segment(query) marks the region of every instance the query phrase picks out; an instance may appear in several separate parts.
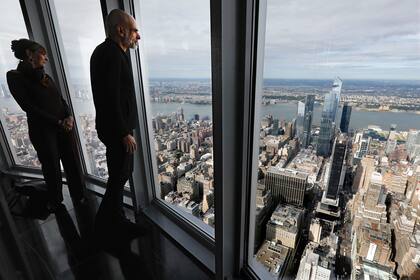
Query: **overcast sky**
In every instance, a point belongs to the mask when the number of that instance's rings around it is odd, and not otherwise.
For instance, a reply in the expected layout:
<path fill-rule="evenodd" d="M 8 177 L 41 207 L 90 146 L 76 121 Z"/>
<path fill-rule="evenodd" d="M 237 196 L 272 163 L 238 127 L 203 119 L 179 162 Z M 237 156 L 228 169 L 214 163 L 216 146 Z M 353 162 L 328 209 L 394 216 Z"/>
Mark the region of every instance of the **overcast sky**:
<path fill-rule="evenodd" d="M 420 0 L 358 0 L 348 1 L 326 0 L 268 0 L 266 34 L 264 78 L 292 78 L 331 79 L 338 75 L 344 79 L 420 79 Z M 148 76 L 154 78 L 159 77 L 210 78 L 210 27 L 209 0 L 154 0 L 140 2 L 141 13 L 138 20 L 141 37 L 141 50 Z M 64 43 L 67 61 L 73 78 L 80 79 L 87 77 L 89 57 L 94 47 L 104 39 L 104 33 L 98 0 L 53 0 L 59 20 L 60 33 Z M 16 34 L 25 34 L 18 17 L 15 0 L 1 0 L 1 9 L 7 11 L 0 19 L 0 63 L 6 64 L 11 39 Z"/>
<path fill-rule="evenodd" d="M 345 79 L 420 79 L 420 1 L 414 0 L 359 0 L 347 1 L 325 0 L 280 0 L 268 0 L 267 17 L 265 60 L 265 77 L 306 78 L 331 78 L 338 75 Z"/>

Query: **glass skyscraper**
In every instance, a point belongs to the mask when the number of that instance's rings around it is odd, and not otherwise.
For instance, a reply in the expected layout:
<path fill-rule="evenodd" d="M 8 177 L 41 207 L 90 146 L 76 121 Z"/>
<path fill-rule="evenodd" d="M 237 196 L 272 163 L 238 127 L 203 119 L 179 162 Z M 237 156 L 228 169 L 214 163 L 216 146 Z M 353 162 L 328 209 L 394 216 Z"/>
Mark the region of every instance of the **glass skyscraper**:
<path fill-rule="evenodd" d="M 310 143 L 311 129 L 312 123 L 313 111 L 315 96 L 313 95 L 307 95 L 304 102 L 299 101 L 298 106 L 296 122 L 296 134 L 299 140 L 301 145 L 306 149 Z"/>
<path fill-rule="evenodd" d="M 321 119 L 320 132 L 318 140 L 317 151 L 318 155 L 325 156 L 330 155 L 332 138 L 334 137 L 335 123 L 336 115 L 341 93 L 342 81 L 338 76 L 334 81 L 331 91 L 325 95 L 324 104 Z"/>
<path fill-rule="evenodd" d="M 296 127 L 296 135 L 298 139 L 302 142 L 304 131 L 304 127 L 305 109 L 305 103 L 299 100 L 297 108 Z"/>
<path fill-rule="evenodd" d="M 304 148 L 307 148 L 311 141 L 311 131 L 313 115 L 315 96 L 313 95 L 307 95 L 305 99 L 305 110 L 303 124 L 303 135 L 302 144 Z"/>

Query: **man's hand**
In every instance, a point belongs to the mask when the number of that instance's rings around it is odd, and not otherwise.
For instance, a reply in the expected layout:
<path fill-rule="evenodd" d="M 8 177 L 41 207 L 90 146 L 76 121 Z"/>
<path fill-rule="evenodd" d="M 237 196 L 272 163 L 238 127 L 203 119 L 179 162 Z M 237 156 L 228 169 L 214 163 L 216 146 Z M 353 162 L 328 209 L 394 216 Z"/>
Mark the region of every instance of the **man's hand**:
<path fill-rule="evenodd" d="M 74 120 L 72 116 L 68 116 L 70 117 L 65 118 L 62 123 L 63 126 L 66 131 L 71 131 L 73 128 L 74 124 Z"/>
<path fill-rule="evenodd" d="M 126 152 L 132 154 L 137 149 L 137 145 L 135 140 L 133 136 L 129 134 L 123 138 L 123 143 L 126 148 Z"/>

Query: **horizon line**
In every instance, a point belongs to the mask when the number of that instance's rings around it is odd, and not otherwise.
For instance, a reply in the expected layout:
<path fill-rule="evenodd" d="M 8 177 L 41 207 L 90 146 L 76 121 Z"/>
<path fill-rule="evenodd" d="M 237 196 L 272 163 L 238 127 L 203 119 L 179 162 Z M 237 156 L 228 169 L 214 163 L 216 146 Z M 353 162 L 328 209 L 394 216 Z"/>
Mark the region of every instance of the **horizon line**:
<path fill-rule="evenodd" d="M 346 81 L 411 81 L 420 82 L 420 79 L 397 79 L 375 78 L 355 78 L 345 79 L 340 77 L 341 80 Z M 269 77 L 271 78 L 265 78 L 262 80 L 302 80 L 321 81 L 326 81 L 333 80 L 336 78 L 282 78 L 273 78 Z M 152 77 L 148 79 L 151 80 L 162 79 L 187 80 L 211 80 L 211 78 L 197 77 Z"/>

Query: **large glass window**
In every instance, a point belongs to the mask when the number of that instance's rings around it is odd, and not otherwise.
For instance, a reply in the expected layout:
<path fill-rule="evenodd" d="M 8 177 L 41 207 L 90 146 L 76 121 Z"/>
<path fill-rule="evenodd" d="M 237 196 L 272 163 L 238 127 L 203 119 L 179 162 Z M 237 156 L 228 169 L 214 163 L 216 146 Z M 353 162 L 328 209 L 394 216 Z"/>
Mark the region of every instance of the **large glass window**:
<path fill-rule="evenodd" d="M 0 118 L 15 164 L 30 167 L 40 167 L 36 152 L 33 147 L 29 139 L 26 114 L 21 109 L 12 96 L 9 90 L 6 79 L 6 72 L 16 68 L 18 61 L 14 56 L 11 50 L 11 41 L 17 39 L 28 37 L 21 9 L 18 1 L 9 0 L 5 0 L 0 2 L 0 7 L 2 11 L 6 11 L 0 18 Z"/>
<path fill-rule="evenodd" d="M 415 221 L 410 214 L 418 204 L 418 185 L 420 150 L 420 117 L 418 113 L 420 106 L 420 5 L 415 1 L 307 1 L 299 0 L 287 1 L 267 0 L 264 66 L 261 89 L 257 92 L 257 117 L 259 136 L 254 147 L 257 151 L 258 181 L 253 183 L 256 201 L 250 208 L 256 222 L 251 225 L 250 262 L 256 271 L 262 271 L 261 279 L 316 279 L 349 278 L 351 274 L 357 278 L 391 278 L 408 275 L 403 259 L 411 245 L 402 246 L 419 234 Z M 406 236 L 401 228 L 402 224 L 411 224 Z"/>
<path fill-rule="evenodd" d="M 56 20 L 55 24 L 58 36 L 64 49 L 61 50 L 66 69 L 66 75 L 71 97 L 76 121 L 81 143 L 87 171 L 90 174 L 104 179 L 108 176 L 104 144 L 98 139 L 95 127 L 95 110 L 91 90 L 89 68 L 90 57 L 95 47 L 105 39 L 105 32 L 101 10 L 100 1 L 92 0 L 51 0 L 50 4 L 56 15 Z"/>
<path fill-rule="evenodd" d="M 186 214 L 191 220 L 201 224 L 211 232 L 214 224 L 214 200 L 212 110 L 211 77 L 210 13 L 210 3 L 205 0 L 197 1 L 193 0 L 171 1 L 157 0 L 159 1 L 139 1 L 141 44 L 143 79 L 145 92 L 150 102 L 147 108 L 152 117 L 149 126 L 153 134 L 152 150 L 156 159 L 156 196 L 170 205 L 181 213 Z"/>

